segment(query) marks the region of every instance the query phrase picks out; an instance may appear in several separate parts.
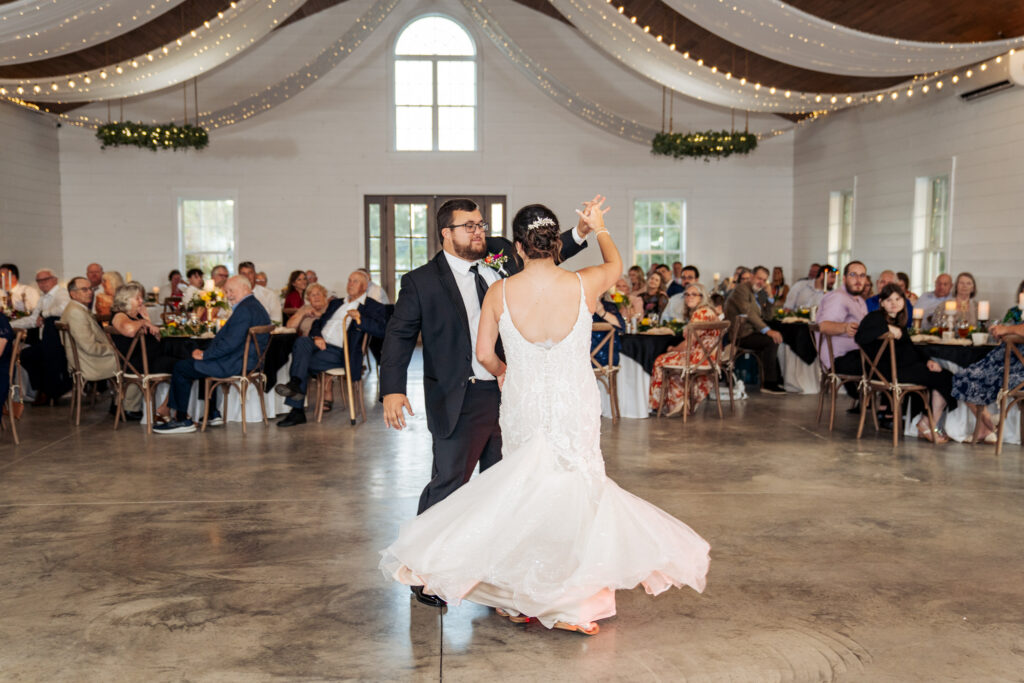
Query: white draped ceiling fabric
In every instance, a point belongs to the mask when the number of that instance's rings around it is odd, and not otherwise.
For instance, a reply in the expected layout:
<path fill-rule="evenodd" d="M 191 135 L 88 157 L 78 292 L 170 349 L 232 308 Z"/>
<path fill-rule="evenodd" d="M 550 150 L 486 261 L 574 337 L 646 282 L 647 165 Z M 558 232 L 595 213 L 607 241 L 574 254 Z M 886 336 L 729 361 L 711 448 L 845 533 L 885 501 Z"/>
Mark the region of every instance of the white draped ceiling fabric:
<path fill-rule="evenodd" d="M 863 32 L 835 24 L 805 12 L 779 0 L 662 0 L 666 5 L 697 25 L 741 47 L 777 61 L 810 70 L 848 76 L 877 77 L 914 75 L 959 68 L 1024 46 L 1024 37 L 995 41 L 968 43 L 922 42 L 903 40 Z"/>
<path fill-rule="evenodd" d="M 0 65 L 30 62 L 54 57 L 64 53 L 81 50 L 116 37 L 133 30 L 180 4 L 184 0 L 107 0 L 101 3 L 94 0 L 19 0 L 0 6 Z"/>
<path fill-rule="evenodd" d="M 841 100 L 831 103 L 819 93 L 780 90 L 722 72 L 714 67 L 709 68 L 671 49 L 603 0 L 548 0 L 551 4 L 594 44 L 631 69 L 657 83 L 698 100 L 729 108 L 776 113 L 803 113 L 844 106 Z"/>
<path fill-rule="evenodd" d="M 239 54 L 265 36 L 303 4 L 306 0 L 236 0 L 231 7 L 178 39 L 151 51 L 106 67 L 56 78 L 0 79 L 0 86 L 6 95 L 13 95 L 40 102 L 74 102 L 129 97 L 156 91 L 188 80 L 221 65 Z"/>

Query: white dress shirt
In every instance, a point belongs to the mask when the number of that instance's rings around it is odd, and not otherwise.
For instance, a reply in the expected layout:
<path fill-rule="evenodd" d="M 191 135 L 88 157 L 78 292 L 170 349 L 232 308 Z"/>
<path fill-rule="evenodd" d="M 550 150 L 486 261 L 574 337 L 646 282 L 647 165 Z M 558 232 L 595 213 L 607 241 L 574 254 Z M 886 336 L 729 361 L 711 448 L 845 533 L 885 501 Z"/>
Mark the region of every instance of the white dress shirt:
<path fill-rule="evenodd" d="M 670 297 L 661 317 L 662 320 L 674 320 L 685 321 L 685 305 L 684 292 L 680 292 Z"/>
<path fill-rule="evenodd" d="M 468 319 L 471 339 L 473 377 L 480 380 L 492 380 L 496 378 L 480 364 L 476 356 L 476 347 L 481 310 L 479 298 L 477 291 L 475 276 L 469 269 L 475 264 L 479 264 L 478 271 L 489 287 L 502 278 L 490 267 L 483 264 L 482 260 L 472 261 L 467 261 L 445 251 L 444 254 L 451 269 L 463 300 Z"/>
<path fill-rule="evenodd" d="M 33 310 L 38 303 L 42 293 L 34 287 L 20 282 L 10 290 L 14 310 L 22 312 L 29 312 Z"/>
<path fill-rule="evenodd" d="M 797 310 L 803 308 L 811 308 L 819 305 L 826 292 L 815 287 L 815 280 L 802 279 L 796 282 L 791 288 L 783 307 L 789 310 Z"/>
<path fill-rule="evenodd" d="M 39 318 L 54 317 L 60 317 L 70 300 L 67 290 L 62 286 L 56 285 L 48 292 L 41 295 L 36 305 L 28 316 L 12 321 L 11 326 L 16 329 L 30 329 L 36 327 Z"/>
<path fill-rule="evenodd" d="M 252 290 L 253 295 L 263 306 L 267 312 L 271 320 L 279 323 L 283 321 L 282 304 L 280 297 L 273 291 L 261 285 L 257 284 Z"/>
<path fill-rule="evenodd" d="M 372 281 L 371 280 L 367 291 L 366 296 L 383 304 L 391 304 L 388 295 L 380 285 Z"/>
<path fill-rule="evenodd" d="M 338 308 L 329 320 L 325 322 L 322 328 L 321 335 L 327 344 L 340 348 L 344 347 L 345 343 L 347 328 L 351 320 L 345 317 L 347 312 L 358 308 L 367 299 L 367 292 L 357 298 L 347 302 Z"/>

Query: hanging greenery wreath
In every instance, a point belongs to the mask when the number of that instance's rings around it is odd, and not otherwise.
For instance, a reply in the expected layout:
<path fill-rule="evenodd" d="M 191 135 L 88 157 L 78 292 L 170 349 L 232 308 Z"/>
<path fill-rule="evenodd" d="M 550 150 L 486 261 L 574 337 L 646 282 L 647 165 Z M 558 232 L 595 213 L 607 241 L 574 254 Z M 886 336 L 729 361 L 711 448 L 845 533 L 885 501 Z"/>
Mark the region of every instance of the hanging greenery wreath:
<path fill-rule="evenodd" d="M 689 133 L 657 133 L 652 140 L 652 154 L 670 156 L 677 158 L 702 158 L 706 161 L 715 158 L 727 157 L 733 154 L 748 154 L 757 147 L 757 136 L 750 133 L 729 132 L 724 130 Z"/>
<path fill-rule="evenodd" d="M 110 123 L 100 126 L 97 130 L 96 136 L 101 142 L 101 147 L 134 146 L 153 150 L 168 149 L 202 149 L 209 145 L 209 138 L 207 130 L 201 127 L 187 124 L 181 126 L 171 123 L 152 126 L 129 121 L 129 122 Z"/>

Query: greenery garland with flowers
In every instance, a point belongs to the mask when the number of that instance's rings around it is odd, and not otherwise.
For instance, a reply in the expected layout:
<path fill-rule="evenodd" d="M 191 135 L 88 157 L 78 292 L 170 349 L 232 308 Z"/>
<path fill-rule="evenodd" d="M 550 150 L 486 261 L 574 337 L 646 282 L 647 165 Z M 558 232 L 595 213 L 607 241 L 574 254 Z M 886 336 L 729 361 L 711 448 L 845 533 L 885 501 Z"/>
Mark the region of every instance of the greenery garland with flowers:
<path fill-rule="evenodd" d="M 757 147 L 757 136 L 747 132 L 712 131 L 687 133 L 657 133 L 652 140 L 652 154 L 678 158 L 703 158 L 706 162 L 713 158 L 723 158 L 735 154 L 748 154 Z"/>
<path fill-rule="evenodd" d="M 152 125 L 128 121 L 104 124 L 97 129 L 96 136 L 101 142 L 101 148 L 123 146 L 135 146 L 152 150 L 169 149 L 203 149 L 209 145 L 209 136 L 206 129 L 188 124 L 182 126 L 172 123 Z"/>

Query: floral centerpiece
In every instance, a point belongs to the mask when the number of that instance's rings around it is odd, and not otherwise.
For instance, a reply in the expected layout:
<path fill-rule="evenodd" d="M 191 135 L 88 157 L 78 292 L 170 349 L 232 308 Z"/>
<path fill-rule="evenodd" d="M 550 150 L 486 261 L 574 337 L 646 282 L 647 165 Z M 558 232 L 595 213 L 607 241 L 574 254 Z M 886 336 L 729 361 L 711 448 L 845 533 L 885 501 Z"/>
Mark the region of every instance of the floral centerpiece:
<path fill-rule="evenodd" d="M 614 286 L 607 292 L 607 299 L 615 304 L 620 314 L 625 318 L 629 318 L 630 301 L 628 296 L 619 291 Z"/>
<path fill-rule="evenodd" d="M 216 318 L 213 309 L 218 309 L 229 310 L 229 305 L 222 290 L 215 290 L 205 291 L 205 290 L 196 294 L 193 298 L 186 306 L 186 310 L 196 313 L 200 320 Z"/>
<path fill-rule="evenodd" d="M 660 321 L 657 325 L 653 324 L 650 318 L 644 317 L 639 322 L 637 328 L 639 332 L 645 332 L 658 327 L 662 328 L 666 328 L 672 331 L 675 336 L 682 336 L 683 330 L 686 326 L 684 322 L 680 321 L 674 319 L 670 321 Z"/>
<path fill-rule="evenodd" d="M 218 326 L 217 321 L 202 321 L 190 319 L 183 319 L 179 320 L 171 320 L 162 327 L 160 329 L 161 338 L 176 337 L 196 337 L 216 333 Z"/>
<path fill-rule="evenodd" d="M 786 318 L 791 318 L 795 317 L 810 320 L 811 314 L 811 309 L 807 307 L 803 307 L 789 312 L 782 308 L 775 309 L 775 320 L 780 321 Z"/>

